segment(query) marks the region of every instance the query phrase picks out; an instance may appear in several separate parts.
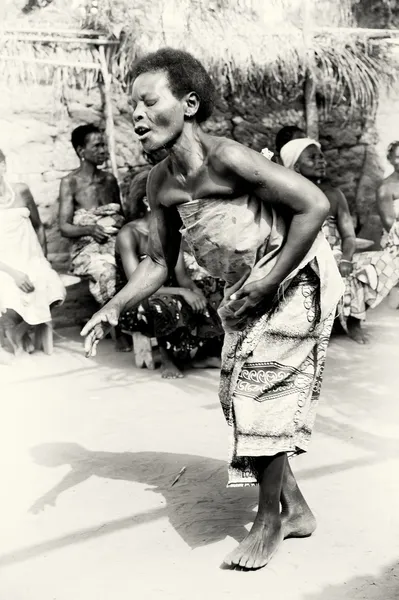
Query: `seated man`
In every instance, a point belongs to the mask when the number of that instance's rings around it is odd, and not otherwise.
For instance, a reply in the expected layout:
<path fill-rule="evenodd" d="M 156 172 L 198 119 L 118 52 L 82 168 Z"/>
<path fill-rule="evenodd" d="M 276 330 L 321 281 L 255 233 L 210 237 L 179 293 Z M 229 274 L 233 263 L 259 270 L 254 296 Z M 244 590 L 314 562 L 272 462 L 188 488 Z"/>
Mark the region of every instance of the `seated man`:
<path fill-rule="evenodd" d="M 374 308 L 384 299 L 399 280 L 399 243 L 382 251 L 361 252 L 356 254 L 356 237 L 353 223 L 346 198 L 340 189 L 332 186 L 325 178 L 326 162 L 318 142 L 309 138 L 291 140 L 281 148 L 281 158 L 284 166 L 296 171 L 317 185 L 326 195 L 330 203 L 330 213 L 323 226 L 323 231 L 334 253 L 341 274 L 345 282 L 345 292 L 339 310 L 340 321 L 345 330 L 354 341 L 363 344 L 368 341 L 361 327 L 361 323 L 365 321 L 367 308 Z"/>
<path fill-rule="evenodd" d="M 65 299 L 65 289 L 59 277 L 45 257 L 47 253 L 45 232 L 35 202 L 28 186 L 23 183 L 10 183 L 6 176 L 6 157 L 0 149 L 0 355 L 0 362 L 8 360 L 5 352 L 1 352 L 1 345 L 7 341 L 15 355 L 24 351 L 33 352 L 34 347 L 30 337 L 31 330 L 38 327 L 44 331 L 51 321 L 50 307 L 61 302 Z"/>
<path fill-rule="evenodd" d="M 77 276 L 89 278 L 89 288 L 96 301 L 103 306 L 115 293 L 115 261 L 114 252 L 116 235 L 125 220 L 122 215 L 119 188 L 115 176 L 98 168 L 106 161 L 106 151 L 102 132 L 92 124 L 76 127 L 72 133 L 72 144 L 80 160 L 80 166 L 61 180 L 60 194 L 59 224 L 62 235 L 72 240 L 71 257 L 71 272 Z"/>

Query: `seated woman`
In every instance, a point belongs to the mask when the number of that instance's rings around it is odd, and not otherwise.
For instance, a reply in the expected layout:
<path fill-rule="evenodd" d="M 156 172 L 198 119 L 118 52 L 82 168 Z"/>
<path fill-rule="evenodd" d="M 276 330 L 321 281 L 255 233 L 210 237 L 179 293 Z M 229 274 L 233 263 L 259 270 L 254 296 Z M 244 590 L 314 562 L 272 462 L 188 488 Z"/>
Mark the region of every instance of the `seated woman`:
<path fill-rule="evenodd" d="M 381 184 L 377 191 L 377 205 L 384 230 L 381 242 L 382 248 L 391 248 L 394 252 L 399 244 L 399 141 L 395 141 L 389 145 L 387 157 L 394 169 L 393 173 L 386 178 Z"/>
<path fill-rule="evenodd" d="M 340 323 L 351 338 L 362 345 L 369 340 L 360 326 L 366 320 L 366 309 L 375 307 L 384 299 L 399 280 L 399 245 L 394 245 L 390 250 L 361 252 L 356 254 L 356 237 L 353 223 L 346 198 L 340 189 L 332 186 L 326 179 L 326 162 L 318 142 L 309 138 L 294 139 L 284 145 L 280 153 L 283 165 L 296 171 L 314 183 L 325 193 L 330 203 L 330 213 L 323 226 L 323 231 L 334 253 L 341 274 L 345 282 L 345 291 L 339 310 Z"/>
<path fill-rule="evenodd" d="M 178 367 L 188 363 L 197 368 L 220 367 L 220 353 L 223 340 L 223 330 L 217 312 L 220 303 L 223 297 L 223 286 L 207 275 L 203 275 L 198 265 L 194 265 L 189 254 L 181 250 L 174 274 L 170 279 L 167 285 L 163 287 L 154 295 L 134 309 L 123 312 L 119 321 L 122 331 L 137 332 L 157 339 L 161 358 L 163 378 L 180 378 L 184 376 Z M 118 234 L 115 247 L 117 272 L 116 279 L 116 291 L 120 291 L 134 272 L 142 258 L 146 255 L 149 236 L 149 211 L 145 216 L 126 224 Z M 185 264 L 185 258 L 189 260 L 189 268 L 196 278 L 195 282 L 189 277 Z"/>
<path fill-rule="evenodd" d="M 7 340 L 15 354 L 24 350 L 33 351 L 33 346 L 28 335 L 32 327 L 45 324 L 51 321 L 50 307 L 55 303 L 63 302 L 65 296 L 65 289 L 58 275 L 51 267 L 46 258 L 46 238 L 36 205 L 28 186 L 22 183 L 10 184 L 6 177 L 6 157 L 0 150 L 0 317 L 3 341 Z"/>

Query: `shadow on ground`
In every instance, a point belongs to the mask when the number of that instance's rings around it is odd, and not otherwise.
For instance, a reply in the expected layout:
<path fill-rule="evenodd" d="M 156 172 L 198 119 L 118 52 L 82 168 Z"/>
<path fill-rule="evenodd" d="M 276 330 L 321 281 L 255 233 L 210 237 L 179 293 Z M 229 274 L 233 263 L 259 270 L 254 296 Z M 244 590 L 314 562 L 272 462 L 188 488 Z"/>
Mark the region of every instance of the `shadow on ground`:
<path fill-rule="evenodd" d="M 157 452 L 118 453 L 106 452 L 93 452 L 73 443 L 53 443 L 36 447 L 31 451 L 35 461 L 41 465 L 49 467 L 70 466 L 70 470 L 60 482 L 35 502 L 29 511 L 36 513 L 56 503 L 59 495 L 94 476 L 103 478 L 136 482 L 148 486 L 148 492 L 163 494 L 165 505 L 89 528 L 75 532 L 0 556 L 0 567 L 24 561 L 60 548 L 154 521 L 166 517 L 183 540 L 192 548 L 215 543 L 230 536 L 241 542 L 247 533 L 245 526 L 254 520 L 254 509 L 257 504 L 257 492 L 254 487 L 237 490 L 226 488 L 226 462 L 198 456 Z M 174 480 L 185 466 L 185 471 L 173 486 Z"/>
<path fill-rule="evenodd" d="M 338 585 L 332 585 L 325 588 L 320 593 L 310 594 L 303 596 L 302 600 L 397 600 L 399 597 L 399 562 L 395 562 L 387 567 L 379 576 L 367 575 L 356 577 Z"/>

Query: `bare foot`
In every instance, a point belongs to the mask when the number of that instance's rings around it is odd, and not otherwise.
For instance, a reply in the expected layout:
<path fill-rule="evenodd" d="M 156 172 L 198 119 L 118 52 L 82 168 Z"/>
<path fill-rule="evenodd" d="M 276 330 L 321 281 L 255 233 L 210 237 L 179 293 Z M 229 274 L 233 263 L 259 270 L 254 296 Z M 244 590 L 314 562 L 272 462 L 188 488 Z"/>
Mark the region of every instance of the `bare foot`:
<path fill-rule="evenodd" d="M 25 352 L 31 354 L 35 351 L 35 347 L 28 331 L 24 336 L 22 340 L 22 344 Z"/>
<path fill-rule="evenodd" d="M 284 539 L 298 537 L 296 538 L 309 537 L 314 532 L 317 526 L 316 520 L 312 512 L 305 502 L 305 506 L 295 508 L 289 512 L 282 512 L 281 517 Z"/>
<path fill-rule="evenodd" d="M 205 357 L 207 358 L 192 361 L 192 367 L 195 368 L 201 369 L 210 368 L 215 368 L 220 369 L 221 367 L 221 359 L 218 357 Z"/>
<path fill-rule="evenodd" d="M 223 564 L 224 568 L 236 569 L 255 570 L 265 566 L 271 559 L 276 552 L 284 538 L 281 517 L 269 519 L 267 523 L 263 520 L 255 521 L 250 532 L 233 552 L 226 557 Z"/>
<path fill-rule="evenodd" d="M 133 347 L 132 341 L 128 336 L 124 334 L 121 334 L 116 337 L 115 344 L 115 350 L 118 352 L 131 352 Z"/>
<path fill-rule="evenodd" d="M 368 344 L 369 340 L 368 336 L 364 333 L 361 327 L 361 321 L 353 317 L 349 317 L 347 321 L 347 325 L 348 333 L 349 337 L 359 344 Z"/>
<path fill-rule="evenodd" d="M 165 347 L 159 347 L 161 359 L 161 374 L 162 378 L 169 379 L 183 378 L 184 376 L 182 372 L 178 368 L 171 357 Z"/>
<path fill-rule="evenodd" d="M 184 376 L 183 374 L 174 363 L 171 363 L 167 364 L 163 364 L 161 367 L 161 374 L 162 378 L 169 379 L 183 378 Z"/>

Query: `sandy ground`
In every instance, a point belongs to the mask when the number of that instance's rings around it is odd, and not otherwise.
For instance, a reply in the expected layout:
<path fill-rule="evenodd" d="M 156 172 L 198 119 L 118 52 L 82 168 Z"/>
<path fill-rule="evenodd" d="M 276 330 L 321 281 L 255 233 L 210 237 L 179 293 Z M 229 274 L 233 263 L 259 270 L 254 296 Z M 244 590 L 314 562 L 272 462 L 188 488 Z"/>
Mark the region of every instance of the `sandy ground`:
<path fill-rule="evenodd" d="M 62 331 L 56 335 L 56 350 L 51 358 L 39 353 L 17 361 L 12 367 L 1 367 L 1 437 L 2 485 L 0 523 L 0 600 L 71 600 L 192 599 L 355 600 L 388 600 L 399 599 L 399 520 L 396 513 L 399 499 L 399 312 L 384 306 L 369 316 L 372 345 L 362 348 L 342 337 L 332 339 L 317 426 L 309 454 L 293 459 L 293 467 L 320 523 L 315 535 L 305 540 L 286 540 L 269 567 L 254 573 L 231 572 L 218 569 L 223 558 L 245 534 L 254 516 L 256 489 L 226 489 L 227 429 L 217 399 L 218 372 L 190 372 L 184 380 L 164 382 L 158 373 L 134 369 L 131 354 L 115 355 L 110 341 L 103 344 L 97 359 L 85 359 L 76 331 Z M 187 470 L 175 486 L 170 485 L 183 466 Z"/>

